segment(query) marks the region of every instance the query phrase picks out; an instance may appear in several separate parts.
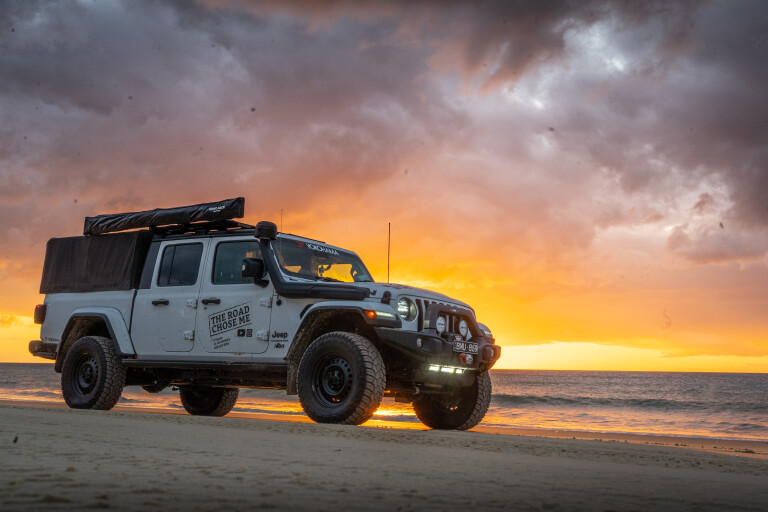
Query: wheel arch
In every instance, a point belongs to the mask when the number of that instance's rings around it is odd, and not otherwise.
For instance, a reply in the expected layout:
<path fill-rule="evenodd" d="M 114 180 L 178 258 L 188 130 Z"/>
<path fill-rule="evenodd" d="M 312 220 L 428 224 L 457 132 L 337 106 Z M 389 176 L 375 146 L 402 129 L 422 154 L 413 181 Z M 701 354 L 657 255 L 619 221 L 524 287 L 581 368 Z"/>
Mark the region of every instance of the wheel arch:
<path fill-rule="evenodd" d="M 329 332 L 337 331 L 348 332 L 362 335 L 371 341 L 374 345 L 378 345 L 378 338 L 369 319 L 365 316 L 364 309 L 359 306 L 329 306 L 317 306 L 308 312 L 303 319 L 298 329 L 285 359 L 288 365 L 287 386 L 287 393 L 294 396 L 297 392 L 297 382 L 298 366 L 303 355 L 312 342 L 320 336 Z"/>
<path fill-rule="evenodd" d="M 56 372 L 60 372 L 67 353 L 71 346 L 80 338 L 90 335 L 101 336 L 111 339 L 115 346 L 116 350 L 120 356 L 132 356 L 136 354 L 130 336 L 129 330 L 121 313 L 116 308 L 97 307 L 99 308 L 81 308 L 74 311 L 71 315 L 65 327 L 57 350 L 54 368 Z"/>

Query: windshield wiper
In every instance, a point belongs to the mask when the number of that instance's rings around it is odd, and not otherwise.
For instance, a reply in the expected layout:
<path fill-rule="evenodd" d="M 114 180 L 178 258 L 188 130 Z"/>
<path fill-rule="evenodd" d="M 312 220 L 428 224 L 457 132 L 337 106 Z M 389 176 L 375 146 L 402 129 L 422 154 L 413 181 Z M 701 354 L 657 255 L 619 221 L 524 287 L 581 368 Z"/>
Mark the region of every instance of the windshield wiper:
<path fill-rule="evenodd" d="M 315 279 L 316 280 L 327 282 L 343 282 L 343 281 L 336 279 L 328 277 L 318 276 L 316 276 Z"/>

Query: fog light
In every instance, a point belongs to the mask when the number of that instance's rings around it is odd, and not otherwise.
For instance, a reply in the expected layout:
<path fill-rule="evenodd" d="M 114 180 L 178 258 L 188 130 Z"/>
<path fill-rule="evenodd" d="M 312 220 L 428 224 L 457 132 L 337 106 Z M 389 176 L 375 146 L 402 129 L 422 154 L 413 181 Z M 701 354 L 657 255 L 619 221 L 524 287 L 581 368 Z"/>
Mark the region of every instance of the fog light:
<path fill-rule="evenodd" d="M 459 331 L 461 335 L 464 339 L 467 339 L 469 333 L 468 324 L 463 318 L 460 322 L 459 327 Z"/>
<path fill-rule="evenodd" d="M 421 338 L 417 338 L 416 343 L 416 344 L 418 348 L 422 348 L 423 344 L 423 342 Z"/>
<path fill-rule="evenodd" d="M 435 326 L 436 330 L 439 334 L 442 334 L 446 329 L 446 320 L 444 316 L 438 316 L 436 320 Z"/>

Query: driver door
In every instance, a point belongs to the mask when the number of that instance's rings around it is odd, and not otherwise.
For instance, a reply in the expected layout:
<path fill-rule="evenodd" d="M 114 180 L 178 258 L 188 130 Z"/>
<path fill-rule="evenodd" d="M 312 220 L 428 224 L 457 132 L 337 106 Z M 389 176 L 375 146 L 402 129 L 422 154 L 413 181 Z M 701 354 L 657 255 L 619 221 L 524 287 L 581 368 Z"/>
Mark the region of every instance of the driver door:
<path fill-rule="evenodd" d="M 242 278 L 242 262 L 244 258 L 261 258 L 259 242 L 251 237 L 246 239 L 220 239 L 212 238 L 209 252 L 210 272 L 203 281 L 200 293 L 200 307 L 197 319 L 197 332 L 203 349 L 210 353 L 258 354 L 266 352 L 269 347 L 269 335 L 271 306 L 273 290 L 271 283 L 264 287 L 257 286 L 252 278 Z"/>

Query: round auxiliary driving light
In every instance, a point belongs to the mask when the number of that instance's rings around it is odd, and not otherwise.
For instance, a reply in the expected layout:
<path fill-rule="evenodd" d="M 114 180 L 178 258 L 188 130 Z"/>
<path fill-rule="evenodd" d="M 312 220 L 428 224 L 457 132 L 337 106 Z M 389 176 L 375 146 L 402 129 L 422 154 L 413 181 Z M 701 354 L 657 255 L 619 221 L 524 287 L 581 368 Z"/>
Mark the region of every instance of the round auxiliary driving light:
<path fill-rule="evenodd" d="M 397 305 L 397 310 L 399 315 L 403 320 L 407 321 L 411 321 L 415 319 L 417 310 L 415 305 L 410 299 L 406 298 L 399 298 Z"/>
<path fill-rule="evenodd" d="M 436 331 L 440 334 L 444 333 L 446 329 L 446 320 L 444 316 L 438 316 L 435 325 Z"/>
<path fill-rule="evenodd" d="M 466 321 L 462 319 L 459 324 L 459 330 L 460 334 L 463 338 L 467 339 L 469 333 L 468 326 L 467 322 Z"/>

